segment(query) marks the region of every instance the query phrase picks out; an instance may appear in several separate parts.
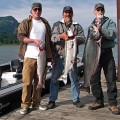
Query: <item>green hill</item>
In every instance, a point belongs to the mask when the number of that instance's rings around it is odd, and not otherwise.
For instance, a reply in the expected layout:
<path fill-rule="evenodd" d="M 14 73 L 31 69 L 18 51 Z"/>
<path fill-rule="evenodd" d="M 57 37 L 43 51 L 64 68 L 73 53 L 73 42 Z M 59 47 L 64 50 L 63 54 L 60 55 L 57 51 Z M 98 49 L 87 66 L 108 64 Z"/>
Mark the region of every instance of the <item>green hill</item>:
<path fill-rule="evenodd" d="M 4 17 L 0 17 L 0 44 L 10 44 L 18 42 L 16 37 L 17 29 L 19 23 L 18 22 L 14 17 L 10 16 L 6 16 Z"/>
<path fill-rule="evenodd" d="M 0 17 L 0 33 L 3 33 L 1 32 L 9 34 L 11 33 L 15 33 L 16 29 L 18 25 L 18 21 L 13 17 L 11 16 L 8 16 L 4 17 Z"/>

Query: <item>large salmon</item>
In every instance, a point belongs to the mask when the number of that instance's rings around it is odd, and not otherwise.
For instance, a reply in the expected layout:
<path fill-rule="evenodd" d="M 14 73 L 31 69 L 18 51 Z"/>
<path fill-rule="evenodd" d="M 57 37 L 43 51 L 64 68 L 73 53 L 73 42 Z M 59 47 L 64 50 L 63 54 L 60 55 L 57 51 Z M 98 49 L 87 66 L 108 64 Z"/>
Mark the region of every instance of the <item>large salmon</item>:
<path fill-rule="evenodd" d="M 67 75 L 70 70 L 73 69 L 73 65 L 74 65 L 77 54 L 77 42 L 75 37 L 74 39 L 66 41 L 65 46 L 65 62 L 63 74 L 60 76 L 59 80 L 62 80 L 66 85 L 67 81 Z"/>
<path fill-rule="evenodd" d="M 37 60 L 37 73 L 39 81 L 38 82 L 37 88 L 45 88 L 45 84 L 44 86 L 45 82 L 45 78 L 44 80 L 45 73 L 46 69 L 45 71 L 46 67 L 46 51 L 43 49 L 39 49 L 39 52 Z"/>
<path fill-rule="evenodd" d="M 101 40 L 99 31 L 96 26 L 92 25 L 90 28 L 90 29 L 88 33 L 89 36 L 88 36 L 85 48 L 84 55 L 84 82 L 82 86 L 81 85 L 81 89 L 86 91 L 90 93 L 90 83 L 91 77 L 95 74 L 97 66 L 98 66 L 100 56 L 101 52 Z M 92 35 L 90 32 L 90 31 L 92 31 Z"/>

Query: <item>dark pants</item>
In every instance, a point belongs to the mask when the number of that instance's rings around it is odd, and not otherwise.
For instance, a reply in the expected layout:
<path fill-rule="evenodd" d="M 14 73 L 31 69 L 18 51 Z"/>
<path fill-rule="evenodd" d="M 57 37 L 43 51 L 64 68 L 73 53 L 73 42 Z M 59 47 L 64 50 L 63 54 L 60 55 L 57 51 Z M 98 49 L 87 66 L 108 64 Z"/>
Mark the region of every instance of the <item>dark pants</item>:
<path fill-rule="evenodd" d="M 92 78 L 90 82 L 93 96 L 95 97 L 95 102 L 100 103 L 104 103 L 104 98 L 102 89 L 101 84 L 101 80 L 100 82 L 101 76 L 101 69 L 103 68 L 104 73 L 106 78 L 107 83 L 107 87 L 108 101 L 110 106 L 115 105 L 117 105 L 117 99 L 116 101 L 117 95 L 116 79 L 116 75 L 115 62 L 113 56 L 112 49 L 110 48 L 106 48 L 108 49 L 103 49 L 101 52 L 101 54 L 99 64 L 95 74 Z"/>

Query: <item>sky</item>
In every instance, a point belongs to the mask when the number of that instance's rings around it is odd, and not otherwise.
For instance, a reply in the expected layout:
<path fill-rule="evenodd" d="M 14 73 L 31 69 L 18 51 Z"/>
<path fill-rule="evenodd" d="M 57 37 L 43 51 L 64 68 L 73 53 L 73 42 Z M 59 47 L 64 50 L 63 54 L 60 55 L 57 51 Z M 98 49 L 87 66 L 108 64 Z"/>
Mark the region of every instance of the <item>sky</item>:
<path fill-rule="evenodd" d="M 62 19 L 62 13 L 64 6 L 72 6 L 73 8 L 74 15 L 72 19 L 80 24 L 81 24 L 84 29 L 88 28 L 88 27 L 94 18 L 95 17 L 93 11 L 94 7 L 96 3 L 103 3 L 105 7 L 105 16 L 107 16 L 116 22 L 117 22 L 117 15 L 116 10 L 117 12 L 116 5 L 116 0 L 0 0 L 0 17 L 9 16 L 13 16 L 19 22 L 20 22 L 24 19 L 28 17 L 28 15 L 30 15 L 31 6 L 33 2 L 40 2 L 42 5 L 42 14 L 41 16 L 45 18 L 49 21 L 50 25 L 52 26 L 54 22 L 58 21 Z"/>

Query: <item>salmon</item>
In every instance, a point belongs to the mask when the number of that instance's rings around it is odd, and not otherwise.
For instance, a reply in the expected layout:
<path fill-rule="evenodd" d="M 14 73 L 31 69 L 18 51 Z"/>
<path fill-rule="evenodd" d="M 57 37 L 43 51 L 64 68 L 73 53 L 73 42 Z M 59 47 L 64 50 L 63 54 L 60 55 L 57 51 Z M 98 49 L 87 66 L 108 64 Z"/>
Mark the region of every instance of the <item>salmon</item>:
<path fill-rule="evenodd" d="M 67 82 L 67 75 L 70 70 L 73 69 L 73 66 L 75 62 L 77 54 L 77 42 L 75 37 L 74 39 L 73 39 L 66 41 L 65 46 L 65 56 L 66 54 L 65 59 L 64 70 L 62 75 L 60 76 L 59 80 L 64 82 L 65 85 Z"/>
<path fill-rule="evenodd" d="M 45 75 L 46 67 L 46 51 L 43 49 L 39 49 L 39 52 L 37 60 L 37 73 L 39 81 L 38 82 L 37 88 L 45 88 L 45 84 L 44 86 L 45 82 L 44 75 Z M 39 48 L 40 48 L 40 47 L 39 46 Z"/>
<path fill-rule="evenodd" d="M 82 86 L 81 84 L 81 90 L 83 90 L 89 93 L 90 93 L 90 82 L 91 78 L 95 73 L 99 62 L 101 51 L 101 40 L 99 31 L 96 26 L 92 25 L 90 29 L 91 29 L 93 33 L 91 35 L 90 30 L 89 30 L 88 34 L 89 36 L 87 40 L 84 52 L 84 82 Z M 98 38 L 100 39 L 97 39 Z"/>

